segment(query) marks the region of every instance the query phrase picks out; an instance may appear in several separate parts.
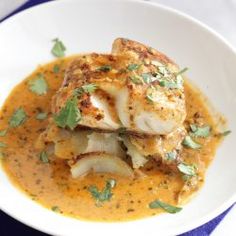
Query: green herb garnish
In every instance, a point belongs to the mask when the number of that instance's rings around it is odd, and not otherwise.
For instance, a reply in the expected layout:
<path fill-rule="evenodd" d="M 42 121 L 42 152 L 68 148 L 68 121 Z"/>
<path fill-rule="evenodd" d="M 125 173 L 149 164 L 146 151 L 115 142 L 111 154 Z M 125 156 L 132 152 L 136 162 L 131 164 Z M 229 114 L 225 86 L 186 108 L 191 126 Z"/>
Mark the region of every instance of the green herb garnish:
<path fill-rule="evenodd" d="M 0 143 L 0 148 L 5 148 L 7 145 L 5 143 L 1 142 Z"/>
<path fill-rule="evenodd" d="M 165 156 L 166 160 L 171 161 L 175 160 L 177 157 L 177 153 L 174 149 L 174 151 L 166 153 Z"/>
<path fill-rule="evenodd" d="M 54 45 L 51 51 L 52 54 L 56 57 L 61 57 L 65 56 L 66 47 L 64 45 L 57 37 L 56 39 L 52 40 L 54 43 Z"/>
<path fill-rule="evenodd" d="M 55 73 L 59 73 L 60 69 L 60 66 L 57 64 L 55 64 L 53 68 L 53 72 Z"/>
<path fill-rule="evenodd" d="M 24 123 L 27 117 L 25 112 L 23 108 L 18 108 L 13 114 L 9 121 L 9 123 L 10 127 L 14 128 L 19 126 Z"/>
<path fill-rule="evenodd" d="M 138 64 L 132 64 L 128 65 L 127 69 L 130 71 L 132 71 L 137 69 L 141 66 Z"/>
<path fill-rule="evenodd" d="M 5 158 L 5 154 L 2 152 L 0 152 L 0 160 L 1 160 Z"/>
<path fill-rule="evenodd" d="M 57 206 L 52 206 L 51 209 L 52 211 L 60 213 L 58 212 L 61 212 L 60 208 Z"/>
<path fill-rule="evenodd" d="M 49 163 L 48 155 L 46 151 L 42 151 L 39 155 L 39 159 L 44 163 Z"/>
<path fill-rule="evenodd" d="M 9 129 L 3 129 L 5 130 L 1 130 L 0 133 L 0 137 L 1 137 L 5 136 L 8 130 Z"/>
<path fill-rule="evenodd" d="M 107 72 L 111 70 L 113 68 L 109 65 L 104 65 L 102 66 L 97 69 L 98 71 Z"/>
<path fill-rule="evenodd" d="M 177 71 L 176 76 L 178 76 L 186 72 L 189 68 L 186 67 L 184 68 L 178 72 Z"/>
<path fill-rule="evenodd" d="M 154 201 L 149 204 L 149 208 L 154 209 L 160 208 L 166 211 L 167 212 L 172 214 L 180 212 L 182 209 L 183 208 L 173 206 L 169 204 L 163 202 L 159 200 L 156 200 Z"/>
<path fill-rule="evenodd" d="M 159 80 L 151 74 L 149 73 L 144 73 L 140 76 L 142 76 L 143 80 L 146 84 L 149 84 L 157 80 Z"/>
<path fill-rule="evenodd" d="M 74 89 L 73 94 L 75 96 L 80 96 L 84 93 L 90 93 L 90 94 L 94 92 L 97 88 L 97 85 L 90 83 L 92 84 L 87 84 L 82 86 L 79 88 Z"/>
<path fill-rule="evenodd" d="M 92 84 L 87 84 L 82 86 L 83 91 L 86 93 L 90 93 L 90 94 L 94 92 L 97 88 L 97 85 L 90 83 Z"/>
<path fill-rule="evenodd" d="M 143 84 L 143 83 L 142 79 L 138 76 L 131 76 L 129 77 L 134 84 Z"/>
<path fill-rule="evenodd" d="M 43 74 L 38 74 L 36 78 L 34 80 L 30 81 L 29 82 L 29 89 L 34 93 L 38 95 L 45 95 L 47 93 L 48 87 L 47 83 L 44 78 Z"/>
<path fill-rule="evenodd" d="M 39 120 L 43 120 L 47 118 L 47 113 L 43 112 L 40 112 L 42 113 L 39 113 L 36 115 L 36 119 Z"/>
<path fill-rule="evenodd" d="M 221 136 L 225 136 L 229 135 L 232 131 L 228 130 L 226 131 L 225 131 L 221 133 L 218 134 Z"/>
<path fill-rule="evenodd" d="M 60 111 L 59 113 L 54 116 L 54 120 L 57 125 L 62 128 L 68 127 L 72 130 L 76 127 L 81 119 L 81 115 L 80 111 L 78 107 L 78 99 L 75 97 L 71 98 L 73 99 L 68 99 L 65 105 Z"/>
<path fill-rule="evenodd" d="M 190 127 L 192 132 L 191 133 L 190 132 L 191 136 L 196 137 L 208 137 L 210 134 L 211 128 L 210 126 L 198 127 L 197 125 L 193 124 L 191 124 Z"/>
<path fill-rule="evenodd" d="M 162 87 L 164 87 L 172 89 L 179 89 L 183 88 L 183 82 L 182 78 L 178 77 L 177 76 L 176 81 L 168 80 L 164 78 L 159 79 L 159 85 Z"/>
<path fill-rule="evenodd" d="M 116 181 L 113 179 L 109 179 L 111 180 L 107 180 L 106 185 L 102 191 L 99 191 L 97 187 L 93 185 L 88 188 L 88 190 L 91 194 L 93 197 L 94 198 L 95 198 L 97 202 L 101 202 L 108 201 L 110 200 L 113 194 L 111 191 L 113 187 L 114 188 L 116 184 Z"/>
<path fill-rule="evenodd" d="M 191 165 L 188 165 L 184 163 L 179 163 L 181 164 L 178 164 L 177 168 L 178 168 L 180 172 L 188 176 L 194 176 L 196 175 L 195 166 Z"/>
<path fill-rule="evenodd" d="M 154 93 L 148 93 L 146 96 L 146 100 L 147 98 L 148 102 L 153 103 L 155 100 L 153 94 Z"/>
<path fill-rule="evenodd" d="M 198 149 L 201 148 L 202 145 L 198 143 L 197 143 L 194 141 L 193 140 L 189 135 L 185 137 L 182 144 L 187 147 L 194 149 Z"/>

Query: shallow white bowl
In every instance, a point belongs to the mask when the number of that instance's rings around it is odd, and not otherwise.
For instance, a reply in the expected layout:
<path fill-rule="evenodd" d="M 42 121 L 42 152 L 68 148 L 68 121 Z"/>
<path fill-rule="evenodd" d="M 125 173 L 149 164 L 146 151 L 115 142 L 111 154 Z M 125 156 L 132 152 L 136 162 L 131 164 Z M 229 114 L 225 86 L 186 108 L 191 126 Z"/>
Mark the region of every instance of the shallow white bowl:
<path fill-rule="evenodd" d="M 86 222 L 64 217 L 42 207 L 26 197 L 10 183 L 4 172 L 0 170 L 0 208 L 17 219 L 39 230 L 53 234 L 62 235 L 76 235 L 81 234 L 103 236 L 110 235 L 133 234 L 137 236 L 150 235 L 162 235 L 177 234 L 187 231 L 204 223 L 216 216 L 232 204 L 236 199 L 236 160 L 235 156 L 236 132 L 236 98 L 235 94 L 236 88 L 236 52 L 224 39 L 202 24 L 188 16 L 165 7 L 146 2 L 105 0 L 98 1 L 84 0 L 62 0 L 41 5 L 23 12 L 0 24 L 0 83 L 0 102 L 2 103 L 12 88 L 34 69 L 37 65 L 52 60 L 50 50 L 52 46 L 51 40 L 59 36 L 67 47 L 67 55 L 82 52 L 97 51 L 106 52 L 110 51 L 112 41 L 117 37 L 124 37 L 139 41 L 158 49 L 170 56 L 182 67 L 186 66 L 190 68 L 188 75 L 209 98 L 217 109 L 228 118 L 230 128 L 233 132 L 224 142 L 218 150 L 214 161 L 207 172 L 206 182 L 203 188 L 193 200 L 185 206 L 183 211 L 175 215 L 165 214 L 159 216 L 131 222 L 119 223 L 100 223 Z"/>

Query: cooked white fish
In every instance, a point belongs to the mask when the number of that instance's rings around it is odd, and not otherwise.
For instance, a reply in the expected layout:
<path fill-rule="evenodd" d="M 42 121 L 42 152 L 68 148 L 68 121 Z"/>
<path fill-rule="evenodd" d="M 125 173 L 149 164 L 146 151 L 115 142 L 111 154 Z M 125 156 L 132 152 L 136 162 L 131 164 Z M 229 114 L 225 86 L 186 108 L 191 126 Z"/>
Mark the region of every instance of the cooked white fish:
<path fill-rule="evenodd" d="M 52 108 L 53 112 L 57 114 L 63 107 L 68 99 L 71 98 L 76 90 L 80 89 L 81 92 L 78 97 L 78 106 L 83 118 L 79 121 L 78 125 L 113 131 L 119 128 L 125 128 L 129 131 L 154 135 L 164 135 L 169 133 L 181 126 L 186 116 L 184 91 L 182 77 L 178 73 L 179 69 L 171 60 L 161 53 L 136 42 L 124 39 L 117 39 L 113 44 L 112 55 L 98 54 L 94 53 L 78 57 L 67 70 L 65 80 L 63 86 L 58 92 L 54 99 Z M 84 86 L 95 85 L 96 89 L 90 92 L 83 90 Z"/>

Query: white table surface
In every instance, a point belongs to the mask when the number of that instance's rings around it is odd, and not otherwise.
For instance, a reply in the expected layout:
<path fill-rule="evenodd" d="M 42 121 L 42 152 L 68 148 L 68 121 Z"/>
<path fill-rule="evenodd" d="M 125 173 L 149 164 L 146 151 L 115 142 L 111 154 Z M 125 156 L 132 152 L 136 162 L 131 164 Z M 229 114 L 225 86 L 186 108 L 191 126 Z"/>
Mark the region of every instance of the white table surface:
<path fill-rule="evenodd" d="M 236 46 L 236 0 L 152 0 L 150 1 L 163 4 L 179 10 L 188 14 L 194 17 L 203 22 L 225 37 L 235 48 Z M 214 236 L 236 236 L 236 229 L 235 225 L 236 221 L 236 205 L 226 216 L 223 220 L 216 228 L 211 235 Z M 18 7 L 27 0 L 0 0 L 0 19 L 7 15 L 12 11 Z"/>

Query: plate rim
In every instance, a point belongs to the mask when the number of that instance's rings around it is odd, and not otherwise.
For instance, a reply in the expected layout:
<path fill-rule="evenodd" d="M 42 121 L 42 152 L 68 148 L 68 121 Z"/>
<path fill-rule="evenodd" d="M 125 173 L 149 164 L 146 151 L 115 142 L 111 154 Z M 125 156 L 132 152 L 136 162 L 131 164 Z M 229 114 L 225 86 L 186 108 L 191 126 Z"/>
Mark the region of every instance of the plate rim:
<path fill-rule="evenodd" d="M 213 29 L 209 26 L 197 19 L 181 11 L 165 5 L 159 3 L 141 0 L 113 0 L 111 1 L 118 2 L 130 2 L 135 4 L 148 5 L 171 13 L 177 15 L 185 20 L 189 21 L 209 33 L 226 46 L 234 55 L 236 58 L 236 48 L 224 37 L 219 33 Z M 186 225 L 173 229 L 169 229 L 166 235 L 179 234 L 187 232 L 192 230 L 208 222 L 219 215 L 234 204 L 236 200 L 236 191 L 229 199 L 214 210 L 200 218 L 191 222 Z M 0 22 L 0 28 L 5 27 L 13 21 L 13 22 L 22 17 L 37 10 L 37 8 L 46 8 L 51 6 L 49 5 L 60 4 L 66 4 L 66 2 L 78 2 L 81 4 L 86 1 L 87 2 L 88 0 L 65 0 L 55 1 L 40 3 L 36 5 L 19 12 Z M 0 200 L 0 210 L 1 210 L 11 217 L 24 224 L 34 229 L 38 230 L 42 232 L 51 234 L 55 235 L 59 235 L 56 229 L 53 230 L 48 228 L 40 228 L 36 223 L 32 223 L 22 218 L 17 214 L 7 209 L 2 205 Z M 113 224 L 133 223 L 137 221 L 121 222 L 112 222 Z M 18 191 L 27 197 L 27 195 L 20 189 L 14 186 Z M 112 0 L 100 0 L 100 1 L 107 2 Z M 112 224 L 107 222 L 101 222 L 104 224 Z M 96 2 L 96 0 L 89 0 L 91 2 Z M 90 222 L 93 224 L 99 222 Z M 9 182 L 11 182 L 9 178 L 7 177 Z"/>

